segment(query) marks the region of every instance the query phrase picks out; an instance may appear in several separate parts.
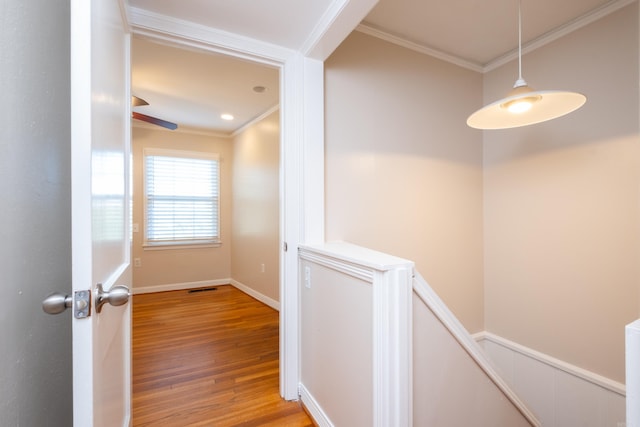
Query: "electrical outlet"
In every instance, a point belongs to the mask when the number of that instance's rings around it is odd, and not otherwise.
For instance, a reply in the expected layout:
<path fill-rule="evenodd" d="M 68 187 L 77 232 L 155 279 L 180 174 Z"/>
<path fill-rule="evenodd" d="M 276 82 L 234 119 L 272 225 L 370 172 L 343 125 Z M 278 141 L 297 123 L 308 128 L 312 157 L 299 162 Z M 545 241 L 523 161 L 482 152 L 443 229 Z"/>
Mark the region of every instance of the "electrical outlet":
<path fill-rule="evenodd" d="M 261 265 L 261 273 L 265 273 L 266 269 L 265 265 L 263 262 Z"/>
<path fill-rule="evenodd" d="M 304 270 L 304 284 L 306 288 L 311 288 L 311 270 L 309 266 L 306 266 Z"/>
<path fill-rule="evenodd" d="M 139 258 L 134 258 L 134 267 L 141 267 L 141 259 Z"/>
<path fill-rule="evenodd" d="M 133 223 L 132 226 L 132 232 L 136 233 L 139 232 L 139 224 L 137 223 Z"/>

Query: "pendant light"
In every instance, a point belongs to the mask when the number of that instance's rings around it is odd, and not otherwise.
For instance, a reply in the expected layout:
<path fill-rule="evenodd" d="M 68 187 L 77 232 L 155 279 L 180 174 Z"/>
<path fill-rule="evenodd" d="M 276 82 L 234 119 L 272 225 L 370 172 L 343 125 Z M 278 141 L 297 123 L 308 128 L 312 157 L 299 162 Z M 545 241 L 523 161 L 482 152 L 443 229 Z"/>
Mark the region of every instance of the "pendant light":
<path fill-rule="evenodd" d="M 554 90 L 534 91 L 522 77 L 522 51 L 521 10 L 522 0 L 519 0 L 518 18 L 519 44 L 518 50 L 519 70 L 519 75 L 512 90 L 508 93 L 506 97 L 490 104 L 471 114 L 467 120 L 467 125 L 473 128 L 482 129 L 502 129 L 519 127 L 542 122 L 563 116 L 581 107 L 586 101 L 586 97 L 579 93 Z"/>

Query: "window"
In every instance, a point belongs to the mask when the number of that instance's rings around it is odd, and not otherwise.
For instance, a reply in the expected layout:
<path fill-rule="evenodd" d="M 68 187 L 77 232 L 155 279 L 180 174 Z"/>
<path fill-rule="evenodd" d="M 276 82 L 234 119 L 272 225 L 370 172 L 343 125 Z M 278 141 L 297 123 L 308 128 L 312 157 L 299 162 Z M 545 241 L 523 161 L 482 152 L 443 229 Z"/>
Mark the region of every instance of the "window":
<path fill-rule="evenodd" d="M 219 210 L 219 160 L 216 154 L 150 149 L 144 151 L 145 209 L 145 246 L 212 244 L 220 243 Z"/>

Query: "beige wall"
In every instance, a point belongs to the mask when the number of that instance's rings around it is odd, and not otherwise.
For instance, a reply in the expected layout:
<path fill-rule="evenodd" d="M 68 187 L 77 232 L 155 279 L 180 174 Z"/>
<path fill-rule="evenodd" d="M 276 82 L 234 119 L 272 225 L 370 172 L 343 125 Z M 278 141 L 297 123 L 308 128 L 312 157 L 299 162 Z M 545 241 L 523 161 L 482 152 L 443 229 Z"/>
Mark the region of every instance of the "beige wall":
<path fill-rule="evenodd" d="M 464 126 L 467 115 L 481 103 L 482 75 L 356 32 L 342 44 L 326 62 L 326 240 L 343 240 L 415 261 L 417 268 L 471 332 L 483 330 L 482 185 L 482 133 Z"/>
<path fill-rule="evenodd" d="M 326 62 L 326 240 L 344 240 L 414 260 L 418 269 L 471 332 L 482 329 L 618 381 L 624 381 L 624 325 L 640 316 L 640 157 L 638 81 L 638 7 L 636 3 L 524 56 L 524 76 L 535 89 L 574 89 L 586 93 L 588 102 L 580 111 L 558 120 L 521 129 L 479 132 L 464 126 L 467 115 L 482 104 L 503 97 L 517 78 L 516 60 L 483 76 L 354 32 Z"/>
<path fill-rule="evenodd" d="M 523 57 L 524 77 L 536 89 L 570 89 L 582 92 L 588 97 L 587 104 L 579 111 L 551 122 L 520 129 L 484 132 L 485 309 L 487 330 L 498 335 L 618 381 L 624 382 L 624 325 L 639 316 L 640 258 L 640 148 L 638 120 L 638 11 L 636 3 Z M 513 63 L 485 75 L 485 101 L 499 99 L 517 77 L 517 64 Z"/>
<path fill-rule="evenodd" d="M 233 175 L 231 269 L 233 279 L 274 300 L 279 302 L 279 193 L 280 139 L 279 112 L 277 111 L 248 128 L 234 138 L 233 149 Z"/>
<path fill-rule="evenodd" d="M 171 131 L 155 130 L 147 128 L 133 127 L 133 223 L 139 225 L 139 232 L 133 234 L 132 259 L 140 258 L 142 266 L 133 268 L 133 287 L 137 288 L 171 284 L 181 284 L 230 278 L 231 234 L 231 190 L 232 140 L 228 138 L 215 137 Z M 143 149 L 148 147 L 218 153 L 220 157 L 220 178 L 221 188 L 220 215 L 222 243 L 220 247 L 211 248 L 172 249 L 164 250 L 143 250 L 142 245 L 144 233 L 143 204 L 142 155 Z"/>

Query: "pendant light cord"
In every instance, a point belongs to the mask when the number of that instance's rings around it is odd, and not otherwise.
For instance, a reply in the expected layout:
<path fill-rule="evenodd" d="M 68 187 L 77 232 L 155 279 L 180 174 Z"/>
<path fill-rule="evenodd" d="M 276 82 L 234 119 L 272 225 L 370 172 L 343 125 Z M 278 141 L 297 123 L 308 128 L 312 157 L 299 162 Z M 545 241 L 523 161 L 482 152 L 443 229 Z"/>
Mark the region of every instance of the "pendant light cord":
<path fill-rule="evenodd" d="M 522 79 L 522 31 L 521 14 L 522 0 L 519 0 L 518 17 L 518 32 L 519 40 L 518 38 L 519 50 L 519 79 Z"/>
<path fill-rule="evenodd" d="M 522 76 L 522 25 L 521 18 L 522 0 L 519 0 L 518 9 L 518 53 L 519 75 L 518 79 L 515 84 L 514 87 L 526 86 L 528 84 L 524 80 Z"/>

